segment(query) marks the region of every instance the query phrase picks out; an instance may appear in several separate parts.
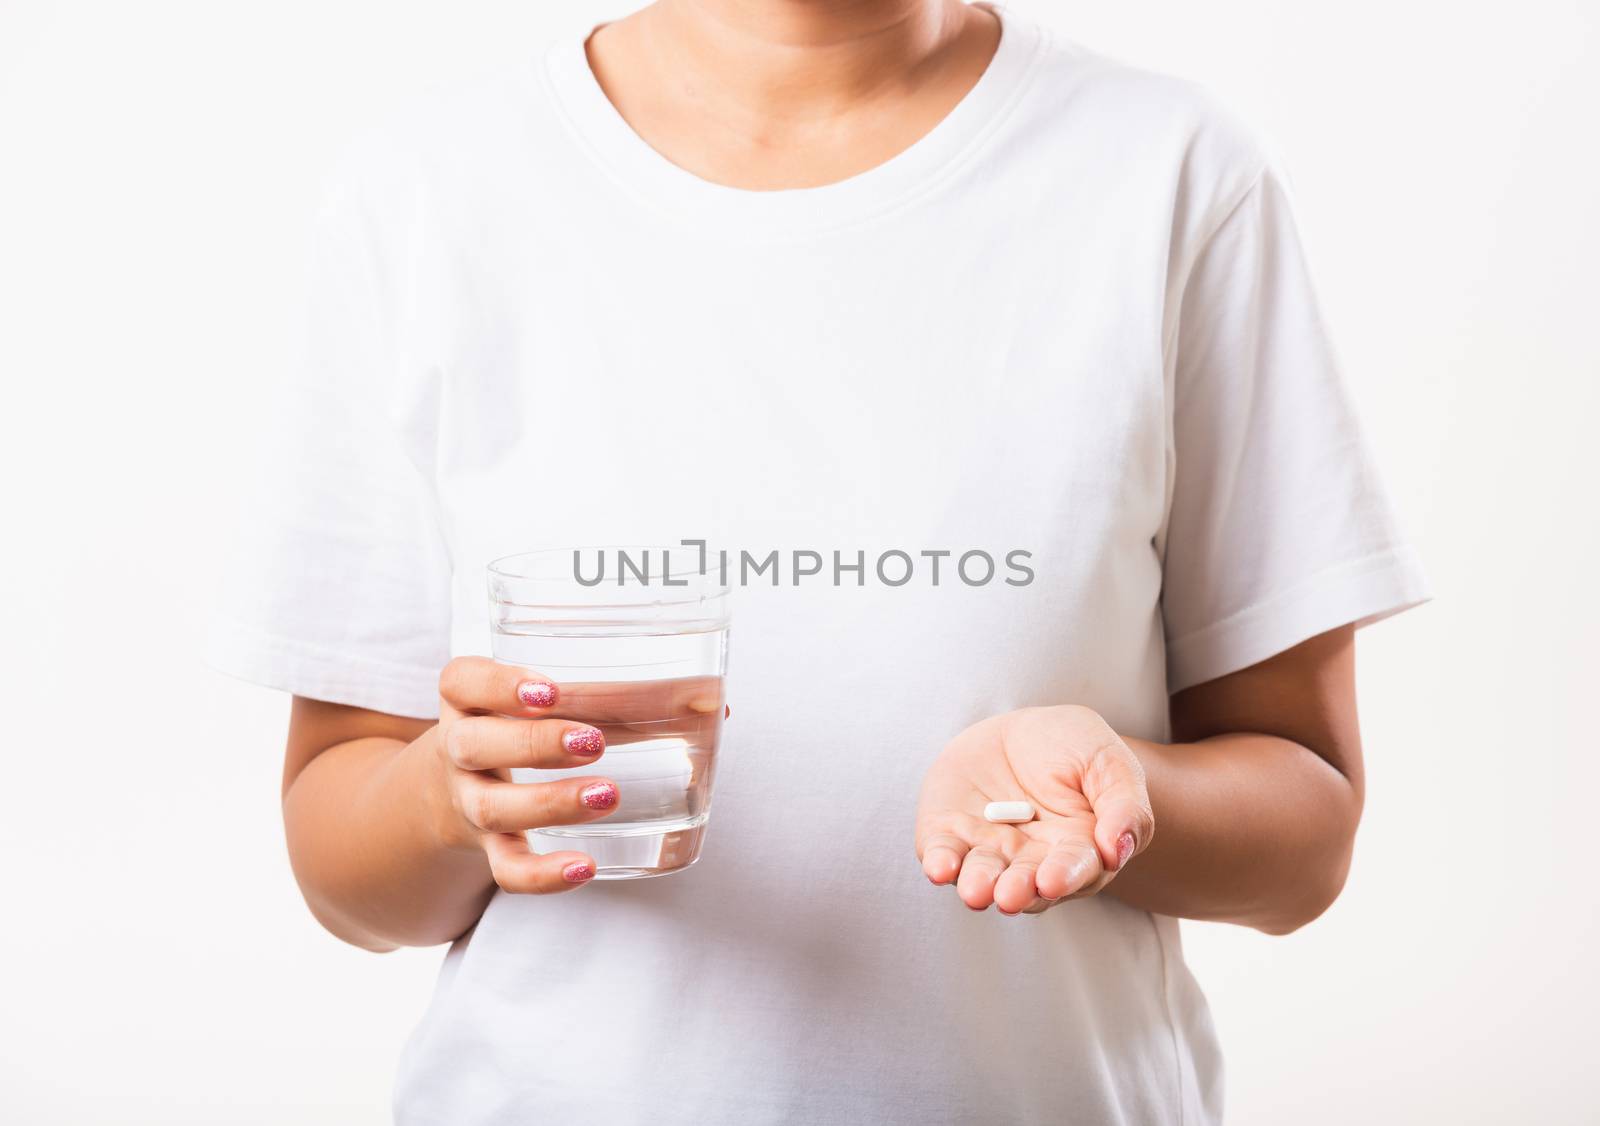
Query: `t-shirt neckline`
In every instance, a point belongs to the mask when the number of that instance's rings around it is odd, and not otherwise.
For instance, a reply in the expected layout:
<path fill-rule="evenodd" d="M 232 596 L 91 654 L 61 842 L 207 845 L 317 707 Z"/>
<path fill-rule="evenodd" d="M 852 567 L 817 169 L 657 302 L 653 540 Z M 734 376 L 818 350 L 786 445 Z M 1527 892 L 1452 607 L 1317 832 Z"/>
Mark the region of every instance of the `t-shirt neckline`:
<path fill-rule="evenodd" d="M 1001 37 L 993 57 L 974 85 L 942 120 L 915 142 L 883 163 L 843 180 L 816 187 L 762 191 L 736 188 L 711 182 L 675 164 L 647 144 L 620 115 L 599 84 L 588 63 L 585 44 L 589 33 L 555 43 L 545 54 L 543 72 L 558 107 L 578 142 L 619 186 L 652 207 L 688 221 L 707 222 L 733 235 L 779 239 L 850 225 L 895 209 L 932 187 L 957 168 L 999 124 L 1020 95 L 1043 49 L 1045 33 L 1037 24 L 1015 17 L 998 4 L 984 3 L 1001 21 Z"/>

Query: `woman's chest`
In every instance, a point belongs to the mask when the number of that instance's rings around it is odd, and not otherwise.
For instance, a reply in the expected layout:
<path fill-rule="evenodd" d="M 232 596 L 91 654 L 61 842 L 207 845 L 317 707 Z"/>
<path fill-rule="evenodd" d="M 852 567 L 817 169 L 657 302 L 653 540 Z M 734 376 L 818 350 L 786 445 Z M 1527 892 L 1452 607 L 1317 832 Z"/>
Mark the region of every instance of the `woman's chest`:
<path fill-rule="evenodd" d="M 737 674 L 763 686 L 773 715 L 800 702 L 782 697 L 797 675 L 818 691 L 905 694 L 948 674 L 962 677 L 959 699 L 899 699 L 893 713 L 938 715 L 938 727 L 1028 703 L 1073 697 L 1143 712 L 1160 689 L 1155 623 L 1161 571 L 1151 543 L 1166 506 L 1166 429 L 1159 348 L 1137 294 L 1083 284 L 1083 270 L 1052 270 L 1043 258 L 963 239 L 938 255 L 910 242 L 842 256 L 815 249 L 729 254 L 715 264 L 653 254 L 572 254 L 560 271 L 534 271 L 475 307 L 476 326 L 449 353 L 436 464 L 443 522 L 456 570 L 457 649 L 482 647 L 483 565 L 495 557 L 542 546 L 701 542 L 727 562 L 735 593 Z"/>
<path fill-rule="evenodd" d="M 1148 287 L 1107 279 L 1081 263 L 1067 265 L 1002 225 L 985 237 L 954 238 L 935 245 L 893 226 L 857 242 L 839 240 L 797 247 L 721 248 L 659 241 L 641 250 L 609 238 L 526 247 L 522 262 L 479 280 L 442 351 L 441 423 L 434 460 L 446 531 L 470 556 L 552 542 L 633 542 L 701 537 L 828 549 L 862 543 L 994 546 L 1070 524 L 1081 535 L 1136 542 L 1154 535 L 1165 502 L 1166 430 L 1158 324 Z"/>

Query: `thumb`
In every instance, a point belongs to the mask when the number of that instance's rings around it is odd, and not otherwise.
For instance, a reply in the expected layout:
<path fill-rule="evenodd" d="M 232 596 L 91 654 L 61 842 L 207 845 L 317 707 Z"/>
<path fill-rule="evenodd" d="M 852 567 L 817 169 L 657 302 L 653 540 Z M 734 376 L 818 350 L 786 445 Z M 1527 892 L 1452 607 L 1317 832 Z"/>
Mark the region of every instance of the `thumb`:
<path fill-rule="evenodd" d="M 1120 870 L 1132 857 L 1147 848 L 1154 835 L 1155 825 L 1143 768 L 1134 752 L 1119 738 L 1098 749 L 1084 777 L 1084 796 L 1089 800 L 1095 816 L 1094 838 L 1106 870 L 1111 873 Z"/>

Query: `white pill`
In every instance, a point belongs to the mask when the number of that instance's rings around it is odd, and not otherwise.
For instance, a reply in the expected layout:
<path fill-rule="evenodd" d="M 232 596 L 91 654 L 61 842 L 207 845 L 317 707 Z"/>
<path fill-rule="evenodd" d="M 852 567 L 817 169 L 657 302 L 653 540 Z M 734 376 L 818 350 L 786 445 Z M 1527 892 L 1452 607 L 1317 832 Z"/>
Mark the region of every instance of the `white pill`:
<path fill-rule="evenodd" d="M 1004 801 L 1002 802 L 990 802 L 985 806 L 984 816 L 987 821 L 994 823 L 1025 823 L 1034 819 L 1035 813 L 1034 807 L 1026 801 Z"/>

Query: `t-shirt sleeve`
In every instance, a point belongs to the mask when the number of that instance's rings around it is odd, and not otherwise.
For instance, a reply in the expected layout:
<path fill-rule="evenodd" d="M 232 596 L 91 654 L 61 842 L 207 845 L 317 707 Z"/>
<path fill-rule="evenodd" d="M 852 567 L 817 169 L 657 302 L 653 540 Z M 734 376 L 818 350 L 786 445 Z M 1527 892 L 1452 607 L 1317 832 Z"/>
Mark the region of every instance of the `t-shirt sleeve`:
<path fill-rule="evenodd" d="M 237 548 L 221 575 L 206 662 L 225 673 L 302 696 L 407 716 L 436 716 L 438 672 L 448 658 L 450 564 L 438 523 L 426 434 L 405 423 L 407 403 L 418 399 L 416 367 L 405 326 L 411 255 L 393 217 L 353 184 L 336 178 L 318 215 L 310 260 L 310 304 L 304 361 L 283 388 L 278 420 L 252 496 L 239 513 Z"/>
<path fill-rule="evenodd" d="M 1367 624 L 1428 599 L 1420 563 L 1401 535 L 1325 333 L 1282 179 L 1270 162 L 1204 239 L 1182 283 L 1171 365 L 1171 491 L 1164 543 L 1163 613 L 1170 693 L 1257 663 L 1321 633 L 1346 624 Z"/>

